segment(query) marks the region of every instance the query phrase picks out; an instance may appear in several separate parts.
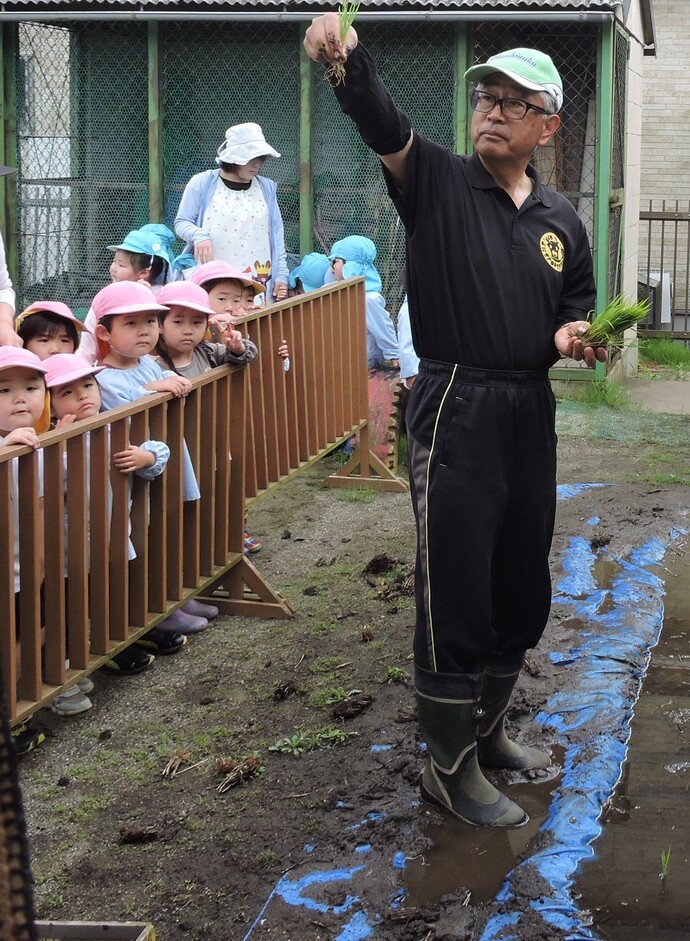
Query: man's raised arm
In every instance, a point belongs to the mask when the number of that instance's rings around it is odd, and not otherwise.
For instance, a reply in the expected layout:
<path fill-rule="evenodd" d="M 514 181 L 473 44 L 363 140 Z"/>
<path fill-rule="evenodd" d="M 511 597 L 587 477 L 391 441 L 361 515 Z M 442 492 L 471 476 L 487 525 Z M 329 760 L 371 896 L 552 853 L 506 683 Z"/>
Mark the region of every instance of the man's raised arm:
<path fill-rule="evenodd" d="M 340 60 L 345 66 L 345 77 L 341 80 L 331 76 L 330 81 L 341 108 L 355 123 L 363 140 L 378 156 L 398 185 L 402 185 L 408 153 L 412 143 L 413 133 L 408 118 L 398 109 L 378 73 L 374 62 L 367 50 L 359 44 L 356 31 L 351 27 L 343 44 L 340 39 L 340 27 L 338 13 L 328 13 L 315 18 L 305 34 L 304 45 L 307 53 L 314 61 L 332 64 Z"/>

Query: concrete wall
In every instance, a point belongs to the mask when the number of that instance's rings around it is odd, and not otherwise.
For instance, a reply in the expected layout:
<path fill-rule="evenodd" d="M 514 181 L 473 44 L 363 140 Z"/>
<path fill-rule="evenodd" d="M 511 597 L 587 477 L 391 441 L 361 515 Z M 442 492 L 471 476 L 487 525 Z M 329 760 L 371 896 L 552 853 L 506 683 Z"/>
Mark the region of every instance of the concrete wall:
<path fill-rule="evenodd" d="M 622 274 L 621 284 L 622 293 L 630 297 L 636 297 L 637 293 L 640 195 L 642 155 L 642 108 L 646 62 L 651 61 L 643 56 L 642 35 L 642 23 L 638 0 L 631 4 L 626 26 L 631 33 L 627 85 L 625 160 L 626 161 Z M 628 338 L 618 371 L 627 376 L 634 374 L 637 367 L 637 346 L 632 344 L 635 334 L 634 330 Z"/>
<path fill-rule="evenodd" d="M 640 208 L 647 210 L 652 199 L 654 209 L 661 209 L 664 200 L 668 209 L 687 213 L 690 209 L 690 33 L 690 2 L 686 0 L 654 0 L 654 10 L 657 56 L 644 59 L 644 82 L 642 98 L 642 116 Z M 687 306 L 688 267 L 688 224 L 684 223 L 675 227 L 667 223 L 664 227 L 663 261 L 661 249 L 661 223 L 655 222 L 651 231 L 651 244 L 648 255 L 648 226 L 643 224 L 640 229 L 639 244 L 640 267 L 653 269 L 661 267 L 670 274 L 672 289 L 672 307 L 679 312 Z"/>

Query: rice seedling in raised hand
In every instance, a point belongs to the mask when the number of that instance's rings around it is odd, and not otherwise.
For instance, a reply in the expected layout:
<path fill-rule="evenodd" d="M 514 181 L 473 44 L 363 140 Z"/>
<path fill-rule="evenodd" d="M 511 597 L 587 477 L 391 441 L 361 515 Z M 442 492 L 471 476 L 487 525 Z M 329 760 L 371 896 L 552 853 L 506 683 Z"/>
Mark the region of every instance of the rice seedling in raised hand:
<path fill-rule="evenodd" d="M 592 320 L 584 334 L 578 337 L 585 346 L 598 347 L 606 347 L 609 343 L 619 340 L 626 331 L 647 317 L 650 309 L 650 304 L 647 300 L 634 302 L 627 300 L 623 295 L 619 295 L 611 301 L 601 313 Z"/>
<path fill-rule="evenodd" d="M 338 9 L 339 23 L 339 39 L 340 43 L 344 48 L 350 27 L 352 26 L 360 8 L 360 3 L 349 0 L 345 0 Z M 345 82 L 345 66 L 342 59 L 333 59 L 326 72 L 326 78 L 333 85 L 338 85 Z"/>

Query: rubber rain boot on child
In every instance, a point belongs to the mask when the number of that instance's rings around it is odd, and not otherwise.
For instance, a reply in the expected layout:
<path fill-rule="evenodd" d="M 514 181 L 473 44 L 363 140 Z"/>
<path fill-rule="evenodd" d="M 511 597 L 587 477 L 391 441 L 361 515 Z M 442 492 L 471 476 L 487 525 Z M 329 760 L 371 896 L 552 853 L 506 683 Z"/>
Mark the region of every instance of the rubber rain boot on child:
<path fill-rule="evenodd" d="M 427 756 L 420 787 L 422 800 L 438 805 L 466 823 L 478 826 L 503 827 L 517 827 L 526 823 L 529 817 L 520 807 L 498 791 L 483 775 L 477 761 L 478 702 L 481 685 L 481 674 L 435 674 L 417 667 L 415 671 L 419 725 L 421 734 L 427 746 Z"/>
<path fill-rule="evenodd" d="M 549 755 L 535 748 L 519 745 L 508 738 L 504 727 L 505 717 L 512 694 L 524 660 L 524 654 L 518 656 L 495 658 L 485 669 L 480 703 L 481 711 L 479 722 L 478 753 L 480 763 L 487 766 L 515 770 L 544 769 L 550 766 L 551 762 Z"/>
<path fill-rule="evenodd" d="M 186 614 L 195 617 L 205 618 L 208 622 L 218 617 L 219 613 L 219 609 L 215 606 L 200 602 L 196 599 L 191 599 L 181 606 L 181 610 Z"/>

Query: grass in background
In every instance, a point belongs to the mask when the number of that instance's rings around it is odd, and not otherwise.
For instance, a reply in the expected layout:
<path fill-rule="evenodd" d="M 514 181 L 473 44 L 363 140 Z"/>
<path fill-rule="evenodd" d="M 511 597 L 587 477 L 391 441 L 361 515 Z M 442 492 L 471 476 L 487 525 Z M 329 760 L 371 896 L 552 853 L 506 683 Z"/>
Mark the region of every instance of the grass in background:
<path fill-rule="evenodd" d="M 640 364 L 648 368 L 654 365 L 660 365 L 682 370 L 690 370 L 690 348 L 681 341 L 661 338 L 651 338 L 647 339 L 640 339 L 638 343 Z"/>
<path fill-rule="evenodd" d="M 602 406 L 616 410 L 625 409 L 628 405 L 628 400 L 625 391 L 618 383 L 603 378 L 589 381 L 576 380 L 560 382 L 556 398 L 577 402 L 585 405 Z"/>

